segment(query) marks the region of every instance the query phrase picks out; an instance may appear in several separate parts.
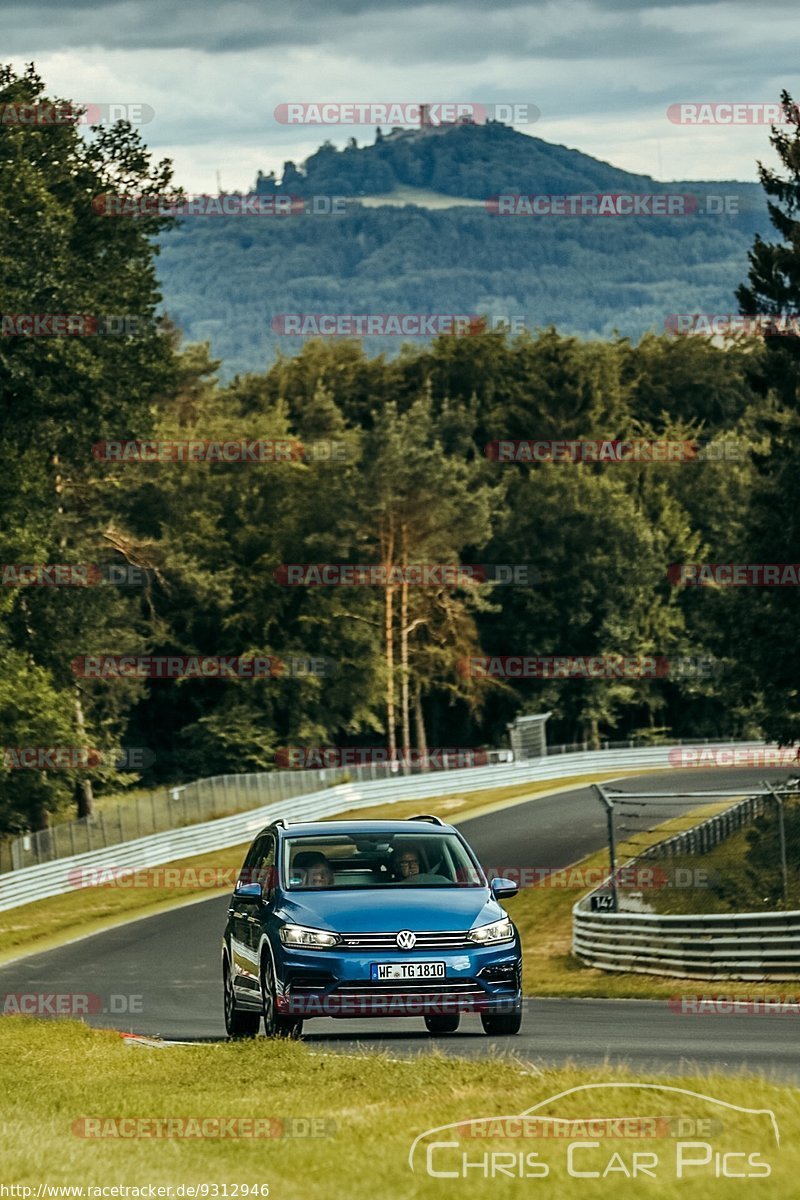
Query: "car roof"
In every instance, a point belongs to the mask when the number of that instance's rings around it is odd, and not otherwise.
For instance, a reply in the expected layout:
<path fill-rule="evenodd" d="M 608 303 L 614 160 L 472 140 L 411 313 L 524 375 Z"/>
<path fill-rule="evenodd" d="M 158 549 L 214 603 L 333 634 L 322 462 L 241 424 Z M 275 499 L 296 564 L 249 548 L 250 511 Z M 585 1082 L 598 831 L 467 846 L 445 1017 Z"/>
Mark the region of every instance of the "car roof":
<path fill-rule="evenodd" d="M 340 834 L 351 834 L 406 833 L 420 835 L 435 833 L 456 833 L 455 829 L 450 825 L 434 823 L 426 820 L 356 820 L 334 821 L 336 820 L 311 822 L 301 821 L 296 822 L 288 821 L 277 825 L 278 832 L 286 836 L 320 836 Z M 277 827 L 270 825 L 269 829 Z"/>

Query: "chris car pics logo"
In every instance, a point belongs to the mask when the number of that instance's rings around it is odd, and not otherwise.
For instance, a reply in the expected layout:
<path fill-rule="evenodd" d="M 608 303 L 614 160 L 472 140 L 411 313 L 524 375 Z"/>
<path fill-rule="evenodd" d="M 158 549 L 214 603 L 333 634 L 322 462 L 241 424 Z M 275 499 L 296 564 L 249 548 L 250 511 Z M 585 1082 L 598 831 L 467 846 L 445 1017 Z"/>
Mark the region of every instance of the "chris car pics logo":
<path fill-rule="evenodd" d="M 524 1111 L 472 1117 L 429 1129 L 415 1137 L 408 1155 L 408 1167 L 415 1174 L 458 1185 L 470 1180 L 479 1190 L 488 1181 L 553 1179 L 601 1180 L 614 1190 L 627 1180 L 697 1181 L 769 1178 L 779 1165 L 780 1134 L 773 1110 L 749 1108 L 684 1088 L 652 1083 L 612 1082 L 580 1085 L 543 1099 Z"/>

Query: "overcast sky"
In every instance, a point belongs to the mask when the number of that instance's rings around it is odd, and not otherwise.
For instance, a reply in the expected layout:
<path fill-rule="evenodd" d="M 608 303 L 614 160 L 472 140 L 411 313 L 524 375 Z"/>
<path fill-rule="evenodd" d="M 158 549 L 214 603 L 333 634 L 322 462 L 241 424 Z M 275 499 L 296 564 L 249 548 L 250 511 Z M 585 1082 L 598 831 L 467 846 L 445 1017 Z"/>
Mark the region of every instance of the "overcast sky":
<path fill-rule="evenodd" d="M 297 101 L 530 103 L 542 112 L 538 122 L 517 127 L 540 138 L 574 147 L 623 168 L 665 179 L 756 179 L 756 158 L 772 160 L 767 125 L 691 127 L 670 122 L 665 110 L 675 102 L 775 102 L 784 87 L 800 95 L 796 64 L 800 35 L 800 8 L 755 0 L 727 0 L 723 3 L 638 3 L 633 0 L 560 0 L 556 3 L 478 0 L 436 4 L 407 0 L 243 0 L 234 4 L 179 0 L 169 9 L 162 0 L 0 0 L 0 57 L 18 68 L 33 59 L 51 95 L 92 103 L 128 102 L 149 105 L 155 115 L 141 130 L 157 157 L 173 158 L 177 181 L 189 191 L 215 191 L 218 170 L 225 190 L 249 189 L 259 169 L 280 171 L 285 159 L 303 160 L 327 136 L 338 145 L 355 135 L 360 145 L 374 140 L 374 127 L 290 127 L 275 120 L 276 105 Z"/>

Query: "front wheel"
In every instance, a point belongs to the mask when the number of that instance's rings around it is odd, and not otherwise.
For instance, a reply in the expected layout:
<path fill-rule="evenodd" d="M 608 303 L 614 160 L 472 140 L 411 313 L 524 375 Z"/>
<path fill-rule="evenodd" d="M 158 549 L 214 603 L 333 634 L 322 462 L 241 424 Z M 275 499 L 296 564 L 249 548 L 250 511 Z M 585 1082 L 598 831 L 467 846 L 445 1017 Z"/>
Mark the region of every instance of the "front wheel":
<path fill-rule="evenodd" d="M 429 1033 L 434 1034 L 447 1034 L 456 1032 L 459 1026 L 460 1020 L 460 1015 L 459 1013 L 444 1015 L 429 1015 L 424 1017 L 426 1027 Z"/>
<path fill-rule="evenodd" d="M 518 1034 L 520 1030 L 522 1021 L 522 1010 L 518 1010 L 508 1013 L 501 1013 L 481 1012 L 481 1021 L 484 1031 L 488 1035 L 496 1035 L 501 1036 Z"/>
<path fill-rule="evenodd" d="M 301 1036 L 303 1025 L 302 1019 L 277 1013 L 275 1000 L 276 990 L 273 969 L 268 957 L 262 962 L 262 987 L 265 1033 L 267 1037 L 273 1037 L 297 1039 Z"/>
<path fill-rule="evenodd" d="M 224 1004 L 225 1025 L 228 1036 L 233 1039 L 254 1037 L 258 1032 L 260 1021 L 259 1013 L 240 1010 L 236 1005 L 230 969 L 226 960 L 223 969 Z"/>

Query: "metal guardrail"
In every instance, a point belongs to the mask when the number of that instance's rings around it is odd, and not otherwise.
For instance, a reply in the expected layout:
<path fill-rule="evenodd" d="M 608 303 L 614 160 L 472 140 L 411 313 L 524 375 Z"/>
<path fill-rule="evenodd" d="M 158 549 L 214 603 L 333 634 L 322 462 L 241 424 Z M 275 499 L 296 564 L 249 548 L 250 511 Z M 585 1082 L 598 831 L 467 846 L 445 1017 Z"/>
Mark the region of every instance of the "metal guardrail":
<path fill-rule="evenodd" d="M 756 980 L 788 980 L 800 977 L 800 911 L 751 913 L 666 915 L 634 912 L 591 912 L 591 897 L 605 889 L 603 884 L 579 900 L 573 907 L 573 952 L 585 965 L 608 971 L 662 975 L 679 978 Z M 766 808 L 767 802 L 763 796 L 752 796 L 687 830 L 659 842 L 625 864 L 624 870 L 645 861 L 686 853 L 707 853 L 732 833 L 755 820 Z"/>
<path fill-rule="evenodd" d="M 17 836 L 11 843 L 11 861 L 6 868 L 15 870 L 98 850 L 151 835 L 197 824 L 251 809 L 260 805 L 316 791 L 347 778 L 349 771 L 329 769 L 320 769 L 217 776 L 154 791 L 125 800 L 111 808 L 100 807 L 92 816 L 51 825 L 45 829 Z"/>
<path fill-rule="evenodd" d="M 719 813 L 704 820 L 687 830 L 682 831 L 647 848 L 631 862 L 638 864 L 643 860 L 661 859 L 687 854 L 706 854 L 744 826 L 749 825 L 767 809 L 768 801 L 762 794 L 748 797 Z"/>
<path fill-rule="evenodd" d="M 631 767 L 667 767 L 675 744 L 641 749 L 593 751 L 564 754 L 529 761 L 435 772 L 411 777 L 396 777 L 380 781 L 347 783 L 300 795 L 289 796 L 257 807 L 251 806 L 258 787 L 242 783 L 252 800 L 248 810 L 226 817 L 163 832 L 9 872 L 0 877 L 0 912 L 71 890 L 83 869 L 150 868 L 204 852 L 224 849 L 249 841 L 258 830 L 279 816 L 289 819 L 314 819 L 381 803 L 394 803 L 504 786 L 606 772 Z M 763 743 L 740 743 L 741 747 L 762 747 Z M 227 780 L 248 780 L 249 776 L 227 776 Z"/>
<path fill-rule="evenodd" d="M 669 916 L 579 912 L 575 906 L 574 913 L 573 951 L 586 965 L 609 971 L 664 975 L 678 978 L 758 980 L 788 980 L 800 977 L 800 912 Z"/>
<path fill-rule="evenodd" d="M 351 780 L 374 781 L 422 773 L 422 767 L 412 762 L 404 773 L 397 764 L 374 762 L 360 766 L 345 766 L 232 774 L 210 777 L 133 796 L 112 807 L 101 807 L 91 816 L 55 824 L 39 831 L 26 833 L 0 845 L 0 873 L 100 849 L 153 834 L 207 821 Z M 455 751 L 431 769 L 436 772 L 465 766 Z M 512 758 L 511 750 L 490 750 L 481 753 L 487 763 L 495 764 Z"/>
<path fill-rule="evenodd" d="M 368 782 L 478 766 L 475 762 L 465 763 L 463 750 L 437 751 L 428 769 L 415 760 L 405 765 L 374 762 L 363 765 L 232 774 L 215 776 L 130 797 L 113 806 L 100 806 L 92 816 L 53 824 L 46 829 L 22 834 L 9 841 L 0 841 L 0 873 L 94 851 L 146 836 L 208 821 L 346 782 Z M 508 748 L 474 752 L 466 751 L 466 756 L 480 757 L 493 766 L 514 759 Z M 587 743 L 546 747 L 547 757 L 592 750 Z M 641 740 L 603 742 L 599 750 L 644 748 Z M 705 746 L 710 739 L 677 740 L 677 746 Z"/>

